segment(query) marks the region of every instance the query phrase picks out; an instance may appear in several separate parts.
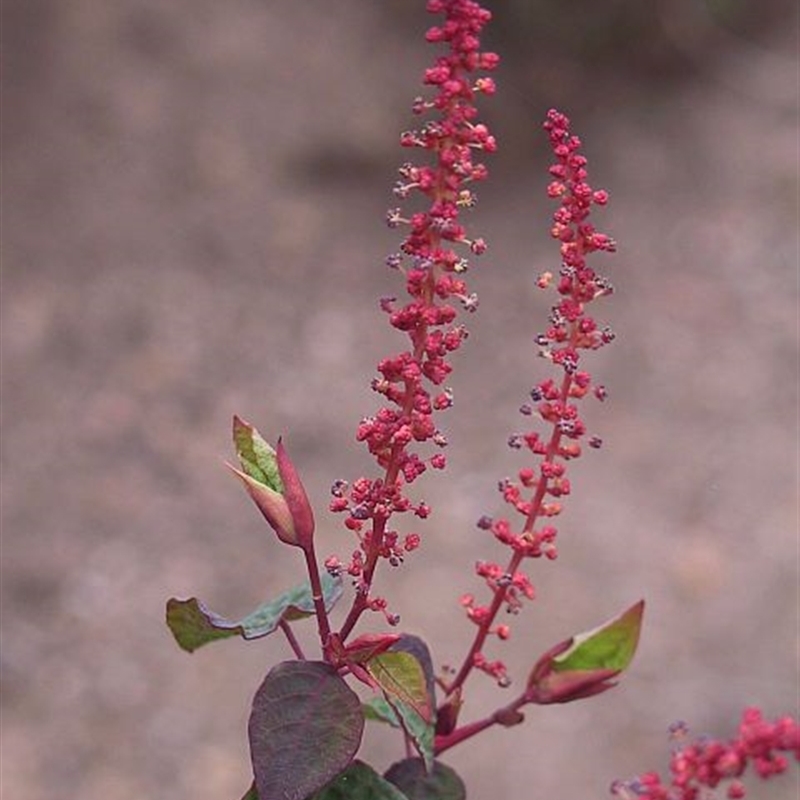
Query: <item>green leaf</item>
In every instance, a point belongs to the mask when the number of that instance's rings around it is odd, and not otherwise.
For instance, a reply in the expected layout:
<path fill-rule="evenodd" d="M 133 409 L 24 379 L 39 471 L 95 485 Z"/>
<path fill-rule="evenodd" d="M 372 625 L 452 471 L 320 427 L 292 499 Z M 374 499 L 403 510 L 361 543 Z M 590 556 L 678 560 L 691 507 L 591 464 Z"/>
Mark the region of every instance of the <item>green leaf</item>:
<path fill-rule="evenodd" d="M 284 592 L 274 599 L 266 603 L 239 621 L 231 621 L 210 610 L 200 601 L 195 598 L 184 600 L 172 598 L 167 602 L 166 621 L 180 647 L 188 652 L 192 652 L 203 645 L 216 640 L 239 636 L 246 640 L 256 639 L 272 633 L 282 620 L 295 621 L 315 614 L 311 586 L 307 581 Z M 342 595 L 342 577 L 333 577 L 326 573 L 322 573 L 321 579 L 326 610 L 330 610 Z"/>
<path fill-rule="evenodd" d="M 392 784 L 385 780 L 368 765 L 356 759 L 341 775 L 308 800 L 408 800 L 406 796 Z"/>
<path fill-rule="evenodd" d="M 364 713 L 365 719 L 387 723 L 393 727 L 397 728 L 401 727 L 400 722 L 394 709 L 386 700 L 382 695 L 372 697 L 362 703 L 362 709 Z"/>
<path fill-rule="evenodd" d="M 409 653 L 389 651 L 376 656 L 367 663 L 367 669 L 379 685 L 390 703 L 398 700 L 409 706 L 426 722 L 432 722 L 432 709 L 429 702 L 423 669 L 416 657 Z"/>
<path fill-rule="evenodd" d="M 425 676 L 430 706 L 435 709 L 436 705 L 435 688 L 435 677 L 432 660 L 428 646 L 420 637 L 412 634 L 401 634 L 400 640 L 391 646 L 391 651 L 411 653 L 419 662 L 423 669 Z"/>
<path fill-rule="evenodd" d="M 430 699 L 424 670 L 417 657 L 408 652 L 397 652 L 390 650 L 375 657 L 366 664 L 367 670 L 380 687 L 388 704 L 394 709 L 406 733 L 410 736 L 426 765 L 431 766 L 433 762 L 434 726 L 434 709 Z"/>
<path fill-rule="evenodd" d="M 466 789 L 464 783 L 453 769 L 438 761 L 434 762 L 431 770 L 427 770 L 422 760 L 418 758 L 410 758 L 396 763 L 390 767 L 384 776 L 387 780 L 402 790 L 409 800 L 466 800 Z"/>
<path fill-rule="evenodd" d="M 268 674 L 256 693 L 248 725 L 251 756 L 259 800 L 302 800 L 320 789 L 349 766 L 360 744 L 364 725 L 364 719 L 359 698 L 331 666 L 323 662 L 301 661 L 287 661 L 276 666 Z"/>
<path fill-rule="evenodd" d="M 281 494 L 285 491 L 277 466 L 276 452 L 261 436 L 256 428 L 237 416 L 233 417 L 233 438 L 236 451 L 243 471 L 252 478 Z"/>
<path fill-rule="evenodd" d="M 552 668 L 554 672 L 573 671 L 606 670 L 623 671 L 630 663 L 636 651 L 640 635 L 644 605 L 643 599 L 632 606 L 619 616 L 589 631 L 575 635 L 569 648 L 552 659 Z"/>

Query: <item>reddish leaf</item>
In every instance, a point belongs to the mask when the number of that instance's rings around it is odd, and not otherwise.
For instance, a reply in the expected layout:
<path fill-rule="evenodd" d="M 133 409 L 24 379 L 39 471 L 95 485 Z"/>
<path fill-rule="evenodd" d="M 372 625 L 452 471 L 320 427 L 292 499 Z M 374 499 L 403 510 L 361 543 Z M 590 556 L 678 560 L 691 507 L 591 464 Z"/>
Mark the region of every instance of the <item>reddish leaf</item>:
<path fill-rule="evenodd" d="M 344 649 L 343 656 L 344 660 L 348 662 L 363 664 L 388 649 L 400 639 L 399 634 L 365 634 L 358 637 L 347 645 Z"/>
<path fill-rule="evenodd" d="M 248 729 L 252 760 L 259 800 L 303 800 L 342 772 L 351 763 L 360 743 L 365 721 L 359 699 L 330 665 L 321 662 L 290 661 L 279 664 L 269 672 L 254 698 Z"/>

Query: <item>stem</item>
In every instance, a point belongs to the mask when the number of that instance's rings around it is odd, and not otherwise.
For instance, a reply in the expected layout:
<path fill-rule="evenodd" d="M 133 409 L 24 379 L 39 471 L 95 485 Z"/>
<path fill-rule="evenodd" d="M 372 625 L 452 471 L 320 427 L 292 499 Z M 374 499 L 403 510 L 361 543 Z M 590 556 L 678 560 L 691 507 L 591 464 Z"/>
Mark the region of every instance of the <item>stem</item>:
<path fill-rule="evenodd" d="M 307 548 L 303 548 L 310 582 L 321 644 L 324 654 L 326 653 L 331 631 L 325 605 L 320 575 L 312 542 Z"/>
<path fill-rule="evenodd" d="M 294 634 L 287 620 L 281 619 L 279 624 L 293 651 L 299 660 L 306 660 L 306 658 L 299 643 Z"/>
<path fill-rule="evenodd" d="M 519 715 L 519 708 L 529 702 L 528 696 L 524 693 L 507 705 L 497 710 L 488 717 L 468 724 L 456 729 L 449 734 L 436 737 L 434 747 L 434 755 L 438 755 L 465 740 L 496 724 L 501 724 L 508 727 L 522 721 L 521 715 Z"/>

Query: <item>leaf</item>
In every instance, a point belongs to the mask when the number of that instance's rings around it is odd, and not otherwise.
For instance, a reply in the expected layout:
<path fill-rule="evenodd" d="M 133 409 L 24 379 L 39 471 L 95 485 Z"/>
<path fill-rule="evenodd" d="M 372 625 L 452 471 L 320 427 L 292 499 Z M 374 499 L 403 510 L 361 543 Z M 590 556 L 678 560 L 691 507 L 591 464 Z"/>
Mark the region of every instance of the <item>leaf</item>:
<path fill-rule="evenodd" d="M 640 601 L 617 617 L 590 631 L 574 636 L 554 646 L 539 658 L 528 678 L 526 693 L 527 701 L 539 704 L 563 703 L 592 696 L 604 692 L 617 684 L 612 680 L 628 666 L 636 650 L 640 634 L 644 601 Z"/>
<path fill-rule="evenodd" d="M 233 421 L 233 438 L 236 451 L 243 471 L 252 478 L 279 493 L 283 494 L 284 489 L 277 465 L 276 451 L 265 441 L 256 428 L 234 414 Z"/>
<path fill-rule="evenodd" d="M 431 766 L 433 762 L 434 722 L 434 710 L 430 700 L 423 667 L 415 656 L 408 652 L 396 652 L 391 650 L 377 656 L 367 663 L 366 669 L 383 691 L 385 699 L 395 711 L 405 731 L 412 739 L 426 765 Z"/>
<path fill-rule="evenodd" d="M 286 610 L 282 618 L 288 621 L 295 621 L 313 615 L 315 611 L 312 589 L 307 581 L 282 594 L 281 597 L 286 599 Z M 326 611 L 330 611 L 341 596 L 343 592 L 341 576 L 335 577 L 324 571 L 321 574 L 321 583 L 323 591 L 323 597 Z"/>
<path fill-rule="evenodd" d="M 456 728 L 459 714 L 464 703 L 462 699 L 462 687 L 458 686 L 436 710 L 435 735 L 448 736 Z"/>
<path fill-rule="evenodd" d="M 226 465 L 241 483 L 248 495 L 267 522 L 273 529 L 281 541 L 292 546 L 300 546 L 291 509 L 284 495 L 265 485 L 261 482 L 226 462 Z"/>
<path fill-rule="evenodd" d="M 251 756 L 259 800 L 302 800 L 318 790 L 348 767 L 360 745 L 364 724 L 359 698 L 331 666 L 323 662 L 301 661 L 288 661 L 279 664 L 270 671 L 256 693 L 248 725 Z"/>
<path fill-rule="evenodd" d="M 239 636 L 246 640 L 260 638 L 273 632 L 282 620 L 293 621 L 315 614 L 311 586 L 307 581 L 284 592 L 273 600 L 266 603 L 239 621 L 230 621 L 207 608 L 203 603 L 195 598 L 184 600 L 172 598 L 167 602 L 166 621 L 180 647 L 188 652 L 192 652 L 203 645 L 216 640 Z M 339 599 L 343 591 L 341 577 L 335 578 L 324 572 L 321 579 L 326 610 L 330 610 Z"/>
<path fill-rule="evenodd" d="M 617 617 L 591 630 L 574 636 L 570 647 L 553 658 L 553 671 L 592 670 L 605 669 L 620 672 L 627 668 L 635 653 L 639 639 L 645 602 L 641 600 Z"/>
<path fill-rule="evenodd" d="M 308 800 L 408 800 L 405 795 L 392 784 L 385 780 L 368 765 L 356 759 L 341 775 Z"/>
<path fill-rule="evenodd" d="M 401 652 L 407 652 L 414 656 L 419 662 L 423 669 L 425 676 L 427 689 L 431 708 L 436 708 L 435 687 L 435 677 L 432 660 L 428 646 L 420 637 L 412 634 L 401 634 L 399 641 L 390 648 L 392 651 Z"/>
<path fill-rule="evenodd" d="M 382 695 L 377 695 L 362 703 L 362 710 L 364 713 L 365 719 L 374 721 L 385 722 L 395 728 L 401 727 L 400 722 L 394 709 L 386 700 Z"/>
<path fill-rule="evenodd" d="M 432 770 L 428 773 L 422 760 L 418 758 L 410 758 L 393 764 L 384 776 L 387 780 L 399 788 L 409 800 L 466 800 L 466 789 L 464 783 L 453 769 L 439 761 L 433 762 Z"/>
<path fill-rule="evenodd" d="M 389 702 L 400 701 L 412 708 L 424 721 L 430 722 L 432 718 L 432 710 L 429 702 L 423 669 L 416 657 L 409 653 L 389 651 L 375 656 L 367 665 L 367 669 L 384 692 Z"/>
<path fill-rule="evenodd" d="M 388 649 L 401 638 L 396 634 L 365 634 L 356 638 L 345 647 L 342 654 L 344 660 L 349 663 L 363 664 Z"/>

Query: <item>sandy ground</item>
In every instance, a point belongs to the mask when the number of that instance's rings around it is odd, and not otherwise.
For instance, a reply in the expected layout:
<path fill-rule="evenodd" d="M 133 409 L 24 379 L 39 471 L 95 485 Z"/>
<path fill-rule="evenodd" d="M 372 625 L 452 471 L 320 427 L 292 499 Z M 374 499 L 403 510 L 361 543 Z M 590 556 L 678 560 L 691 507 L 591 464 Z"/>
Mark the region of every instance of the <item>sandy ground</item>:
<path fill-rule="evenodd" d="M 376 297 L 401 289 L 381 264 L 398 240 L 382 223 L 396 166 L 405 156 L 395 144 L 430 53 L 418 34 L 429 23 L 416 4 L 340 2 L 333 14 L 312 3 L 192 0 L 22 0 L 4 4 L 3 160 L 2 792 L 9 800 L 185 798 L 234 800 L 250 782 L 245 730 L 249 702 L 264 670 L 289 654 L 283 641 L 224 642 L 190 656 L 177 650 L 162 622 L 166 597 L 199 595 L 222 613 L 240 616 L 300 575 L 296 554 L 278 547 L 225 469 L 231 414 L 243 414 L 271 436 L 285 433 L 319 511 L 321 552 L 347 554 L 353 542 L 325 509 L 330 482 L 370 469 L 352 434 L 359 418 L 375 408 L 368 386 L 376 360 L 402 346 L 377 309 Z M 435 510 L 418 555 L 382 581 L 404 628 L 432 640 L 436 663 L 457 661 L 471 633 L 456 598 L 480 588 L 469 572 L 475 559 L 497 556 L 496 546 L 473 527 L 480 514 L 497 512 L 496 480 L 521 466 L 504 445 L 528 388 L 545 373 L 531 343 L 548 310 L 532 279 L 558 262 L 548 234 L 544 141 L 537 128 L 549 104 L 562 103 L 585 140 L 594 183 L 610 190 L 613 202 L 597 222 L 620 242 L 620 254 L 601 261 L 618 292 L 600 311 L 619 334 L 593 365 L 610 390 L 609 402 L 589 409 L 589 423 L 607 445 L 574 466 L 558 561 L 531 570 L 540 598 L 514 621 L 513 639 L 501 649 L 519 683 L 537 654 L 567 634 L 590 627 L 644 595 L 649 605 L 638 659 L 619 689 L 571 706 L 529 710 L 527 725 L 480 736 L 445 757 L 467 779 L 471 798 L 602 798 L 613 778 L 666 765 L 668 723 L 682 717 L 699 733 L 731 733 L 743 706 L 757 703 L 768 713 L 797 712 L 798 592 L 798 167 L 796 18 L 746 35 L 692 16 L 697 4 L 686 1 L 660 19 L 659 33 L 681 67 L 667 78 L 657 70 L 601 69 L 579 59 L 528 52 L 517 38 L 487 115 L 502 145 L 470 224 L 491 248 L 470 276 L 482 302 L 453 378 L 457 405 L 446 421 L 452 467 L 417 484 Z M 478 677 L 469 686 L 465 719 L 490 710 L 509 696 Z M 396 739 L 371 732 L 361 756 L 384 768 L 401 754 Z M 753 797 L 796 798 L 794 775 Z"/>

